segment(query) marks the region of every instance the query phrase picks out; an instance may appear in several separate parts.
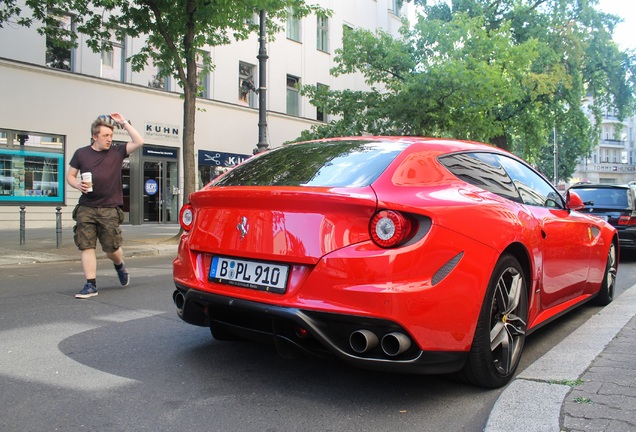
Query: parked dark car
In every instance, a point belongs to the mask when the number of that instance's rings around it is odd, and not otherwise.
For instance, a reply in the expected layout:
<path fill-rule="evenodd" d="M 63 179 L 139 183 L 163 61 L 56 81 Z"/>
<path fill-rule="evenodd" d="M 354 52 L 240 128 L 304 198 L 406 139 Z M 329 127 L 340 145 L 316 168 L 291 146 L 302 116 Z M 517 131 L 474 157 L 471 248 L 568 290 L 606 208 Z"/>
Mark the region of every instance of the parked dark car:
<path fill-rule="evenodd" d="M 615 227 L 618 230 L 620 246 L 623 250 L 627 248 L 632 249 L 636 249 L 636 186 L 631 184 L 623 184 L 619 185 L 607 184 L 575 184 L 569 188 L 576 192 L 581 198 L 585 205 L 584 209 L 579 210 L 579 212 L 591 214 L 603 219 Z"/>

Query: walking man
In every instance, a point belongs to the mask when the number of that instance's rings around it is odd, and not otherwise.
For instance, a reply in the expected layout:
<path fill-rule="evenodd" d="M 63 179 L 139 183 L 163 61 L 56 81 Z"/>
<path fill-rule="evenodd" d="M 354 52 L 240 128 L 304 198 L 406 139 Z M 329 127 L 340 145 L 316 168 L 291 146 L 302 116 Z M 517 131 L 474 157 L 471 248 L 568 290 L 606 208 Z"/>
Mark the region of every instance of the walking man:
<path fill-rule="evenodd" d="M 70 167 L 67 173 L 66 179 L 68 184 L 82 193 L 72 215 L 76 223 L 74 230 L 74 241 L 81 253 L 81 262 L 86 279 L 85 287 L 74 297 L 84 299 L 98 295 L 96 276 L 97 269 L 96 244 L 98 239 L 104 252 L 113 263 L 121 285 L 126 287 L 129 283 L 129 275 L 123 260 L 122 239 L 120 225 L 124 220 L 123 205 L 122 163 L 125 158 L 143 146 L 143 139 L 136 129 L 119 113 L 115 112 L 107 116 L 101 116 L 91 124 L 91 145 L 77 149 L 69 163 Z M 113 145 L 113 131 L 116 124 L 128 131 L 131 141 L 123 145 Z M 78 174 L 82 174 L 82 179 L 78 179 Z"/>

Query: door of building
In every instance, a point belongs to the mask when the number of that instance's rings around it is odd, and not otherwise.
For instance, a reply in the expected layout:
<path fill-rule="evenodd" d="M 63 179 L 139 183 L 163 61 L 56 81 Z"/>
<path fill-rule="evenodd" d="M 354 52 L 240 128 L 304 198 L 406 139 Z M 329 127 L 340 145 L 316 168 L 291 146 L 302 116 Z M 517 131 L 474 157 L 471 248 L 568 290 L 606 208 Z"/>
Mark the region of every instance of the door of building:
<path fill-rule="evenodd" d="M 153 160 L 145 158 L 143 162 L 143 222 L 168 223 L 178 223 L 178 196 L 179 192 L 178 183 L 178 163 L 175 161 L 160 159 Z"/>

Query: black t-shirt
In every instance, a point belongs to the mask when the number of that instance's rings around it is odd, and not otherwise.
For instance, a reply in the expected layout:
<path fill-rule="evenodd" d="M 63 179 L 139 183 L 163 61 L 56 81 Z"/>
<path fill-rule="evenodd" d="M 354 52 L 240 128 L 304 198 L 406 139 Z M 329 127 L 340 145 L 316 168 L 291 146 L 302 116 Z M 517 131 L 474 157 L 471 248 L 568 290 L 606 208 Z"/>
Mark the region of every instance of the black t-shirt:
<path fill-rule="evenodd" d="M 79 200 L 79 204 L 91 207 L 115 207 L 123 205 L 122 166 L 123 160 L 128 156 L 126 150 L 126 144 L 119 145 L 113 144 L 108 150 L 102 151 L 96 151 L 90 146 L 79 148 L 74 154 L 69 163 L 70 166 L 77 169 L 81 172 L 92 172 L 93 192 L 82 194 Z"/>

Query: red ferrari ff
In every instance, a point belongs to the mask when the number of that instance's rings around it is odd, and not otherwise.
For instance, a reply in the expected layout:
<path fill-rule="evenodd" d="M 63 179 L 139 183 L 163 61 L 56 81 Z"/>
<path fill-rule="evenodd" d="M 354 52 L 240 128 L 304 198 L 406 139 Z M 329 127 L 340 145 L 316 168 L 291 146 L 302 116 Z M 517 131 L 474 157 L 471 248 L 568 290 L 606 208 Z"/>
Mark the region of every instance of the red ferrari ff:
<path fill-rule="evenodd" d="M 457 373 L 475 385 L 494 388 L 508 383 L 518 366 L 526 334 L 590 299 L 603 306 L 612 301 L 618 264 L 618 238 L 615 228 L 598 218 L 577 212 L 584 204 L 573 191 L 563 198 L 551 184 L 525 162 L 502 149 L 474 142 L 410 137 L 348 137 L 288 145 L 254 156 L 193 194 L 180 211 L 180 222 L 184 230 L 173 266 L 175 289 L 173 298 L 179 316 L 189 324 L 210 327 L 213 338 L 224 340 L 239 338 L 269 341 L 285 356 L 293 349 L 316 355 L 331 354 L 360 367 L 410 373 Z"/>

